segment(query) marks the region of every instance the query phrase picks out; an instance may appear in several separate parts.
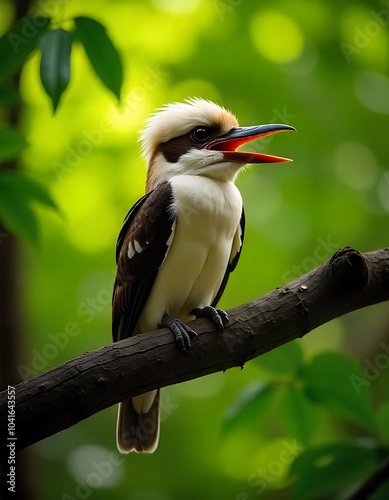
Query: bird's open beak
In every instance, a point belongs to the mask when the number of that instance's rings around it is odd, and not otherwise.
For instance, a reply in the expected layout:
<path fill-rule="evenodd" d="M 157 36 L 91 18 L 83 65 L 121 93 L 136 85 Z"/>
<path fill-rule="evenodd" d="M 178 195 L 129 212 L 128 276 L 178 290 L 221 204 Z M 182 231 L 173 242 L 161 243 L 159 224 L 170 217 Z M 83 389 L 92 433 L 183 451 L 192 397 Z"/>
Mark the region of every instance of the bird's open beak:
<path fill-rule="evenodd" d="M 266 163 L 287 162 L 292 160 L 287 158 L 259 153 L 249 152 L 241 152 L 235 151 L 238 147 L 248 142 L 274 134 L 282 131 L 297 130 L 290 125 L 280 124 L 268 124 L 259 126 L 245 127 L 239 127 L 231 130 L 206 146 L 206 149 L 219 151 L 223 152 L 225 161 L 229 161 L 237 163 Z"/>

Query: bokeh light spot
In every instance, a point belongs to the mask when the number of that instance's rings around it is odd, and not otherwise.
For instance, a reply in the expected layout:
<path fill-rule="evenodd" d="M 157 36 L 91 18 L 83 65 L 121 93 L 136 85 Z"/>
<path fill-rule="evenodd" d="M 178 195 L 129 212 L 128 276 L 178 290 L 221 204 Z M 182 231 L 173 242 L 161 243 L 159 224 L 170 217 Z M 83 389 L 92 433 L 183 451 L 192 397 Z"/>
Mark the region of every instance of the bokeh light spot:
<path fill-rule="evenodd" d="M 92 488 L 112 488 L 117 486 L 121 481 L 123 474 L 123 459 L 117 451 L 113 452 L 101 446 L 90 445 L 79 447 L 68 457 L 68 468 L 74 478 L 79 479 Z"/>
<path fill-rule="evenodd" d="M 180 0 L 152 0 L 155 6 L 162 11 L 177 15 L 183 15 L 192 12 L 197 9 L 200 3 L 200 0 L 188 0 L 184 1 Z"/>
<path fill-rule="evenodd" d="M 269 11 L 264 12 L 260 11 L 253 17 L 251 25 L 251 34 L 254 45 L 259 52 L 261 54 L 272 61 L 279 63 L 286 63 L 297 59 L 303 51 L 304 47 L 304 43 L 303 34 L 296 23 L 288 17 L 277 12 Z"/>
<path fill-rule="evenodd" d="M 335 171 L 339 178 L 349 187 L 360 190 L 368 190 L 375 184 L 377 177 L 377 163 L 374 155 L 370 149 L 360 143 L 354 142 L 345 142 L 338 147 L 335 153 L 335 157 L 334 161 Z"/>
<path fill-rule="evenodd" d="M 182 101 L 190 97 L 200 97 L 211 100 L 217 103 L 221 101 L 221 97 L 219 92 L 213 84 L 209 81 L 198 78 L 188 79 L 179 81 L 176 85 L 172 87 L 169 93 L 169 99 L 171 102 Z"/>
<path fill-rule="evenodd" d="M 340 47 L 348 64 L 356 60 L 366 67 L 385 68 L 388 55 L 387 24 L 387 15 L 384 10 L 380 11 L 376 11 L 355 3 L 349 7 L 344 9 L 339 13 L 338 22 L 341 42 Z"/>
<path fill-rule="evenodd" d="M 319 56 L 319 52 L 316 46 L 312 44 L 306 44 L 304 50 L 301 54 L 301 56 L 297 59 L 282 65 L 282 68 L 284 72 L 292 76 L 300 76 L 307 75 L 313 72 L 318 64 Z"/>
<path fill-rule="evenodd" d="M 360 102 L 368 109 L 380 114 L 389 114 L 389 78 L 382 74 L 370 71 L 360 72 L 356 79 L 355 86 L 356 95 Z"/>
<path fill-rule="evenodd" d="M 85 158 L 83 168 L 79 167 L 64 175 L 62 182 L 55 184 L 53 188 L 53 193 L 64 213 L 67 222 L 66 227 L 67 238 L 75 247 L 82 251 L 96 253 L 112 247 L 112 242 L 116 240 L 118 227 L 111 222 L 116 220 L 114 208 L 108 198 L 109 193 L 105 189 L 100 177 L 93 174 L 88 167 L 89 159 Z M 93 162 L 96 172 L 96 155 L 93 156 Z M 104 226 L 104 231 L 100 230 Z"/>
<path fill-rule="evenodd" d="M 248 475 L 248 471 L 256 471 L 256 465 L 253 451 L 253 439 L 250 433 L 241 428 L 240 428 L 235 431 L 224 436 L 217 451 L 219 461 L 219 465 L 225 475 L 236 480 L 242 480 L 247 481 Z M 258 447 L 261 443 L 257 443 Z"/>
<path fill-rule="evenodd" d="M 378 193 L 380 202 L 383 208 L 388 212 L 389 212 L 389 171 L 386 171 L 381 177 L 379 181 L 378 188 Z"/>

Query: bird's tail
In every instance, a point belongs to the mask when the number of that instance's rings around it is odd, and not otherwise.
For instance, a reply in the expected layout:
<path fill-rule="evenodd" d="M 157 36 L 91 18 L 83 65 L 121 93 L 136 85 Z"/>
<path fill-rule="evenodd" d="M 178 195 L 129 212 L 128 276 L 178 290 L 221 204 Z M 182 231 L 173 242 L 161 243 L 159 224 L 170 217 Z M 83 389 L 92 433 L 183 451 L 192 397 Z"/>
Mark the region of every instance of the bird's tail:
<path fill-rule="evenodd" d="M 158 445 L 160 424 L 159 411 L 160 390 L 158 389 L 124 401 L 119 404 L 117 426 L 117 446 L 119 451 L 124 454 L 134 451 L 138 453 L 153 453 L 156 449 Z"/>

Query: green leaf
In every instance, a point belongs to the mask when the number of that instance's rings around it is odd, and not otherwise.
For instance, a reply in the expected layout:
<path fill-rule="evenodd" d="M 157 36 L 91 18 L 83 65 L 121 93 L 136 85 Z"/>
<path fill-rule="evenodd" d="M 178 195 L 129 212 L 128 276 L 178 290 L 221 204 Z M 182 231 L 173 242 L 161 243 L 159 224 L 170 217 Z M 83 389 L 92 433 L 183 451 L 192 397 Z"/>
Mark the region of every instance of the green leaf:
<path fill-rule="evenodd" d="M 62 94 L 68 85 L 70 78 L 70 57 L 72 42 L 72 36 L 68 31 L 61 29 L 57 29 L 47 33 L 41 38 L 40 43 L 42 54 L 40 69 L 40 74 L 43 86 L 46 92 L 52 100 L 54 113 L 58 105 Z"/>
<path fill-rule="evenodd" d="M 381 485 L 371 496 L 368 500 L 388 500 L 389 496 L 389 481 L 387 481 Z"/>
<path fill-rule="evenodd" d="M 19 96 L 17 90 L 11 86 L 8 82 L 3 82 L 0 86 L 0 107 L 6 107 L 18 102 L 19 98 Z"/>
<path fill-rule="evenodd" d="M 309 443 L 312 438 L 317 427 L 318 413 L 317 408 L 307 398 L 302 391 L 294 388 L 288 388 L 281 402 L 281 412 L 280 416 L 285 430 L 285 434 L 296 437 L 299 441 L 305 445 Z"/>
<path fill-rule="evenodd" d="M 15 172 L 7 171 L 0 174 L 0 216 L 8 230 L 18 236 L 37 243 L 39 238 L 39 229 L 36 216 L 31 206 L 33 202 L 37 201 L 56 210 L 56 205 L 46 190 L 39 184 L 35 181 Z"/>
<path fill-rule="evenodd" d="M 296 375 L 303 366 L 303 353 L 300 345 L 296 340 L 283 345 L 255 359 L 255 363 L 259 365 L 268 371 L 278 374 L 287 375 Z"/>
<path fill-rule="evenodd" d="M 303 500 L 322 498 L 333 493 L 339 489 L 353 484 L 363 479 L 373 472 L 380 460 L 381 454 L 374 442 L 366 440 L 355 440 L 357 441 L 333 444 L 306 450 L 293 462 L 290 472 L 291 476 L 298 478 L 293 491 L 292 499 Z"/>
<path fill-rule="evenodd" d="M 35 244 L 37 244 L 39 237 L 39 228 L 36 216 L 31 207 L 26 204 L 15 204 L 14 200 L 3 191 L 1 184 L 0 185 L 0 217 L 2 220 L 5 227 L 12 233 L 24 239 L 30 240 Z"/>
<path fill-rule="evenodd" d="M 116 97 L 120 100 L 120 94 L 123 78 L 123 69 L 120 55 L 107 34 L 105 27 L 95 20 L 85 17 L 75 17 L 75 26 L 74 37 L 81 42 L 92 65 L 96 73 L 107 88 L 113 92 Z"/>
<path fill-rule="evenodd" d="M 8 127 L 0 129 L 0 161 L 6 161 L 11 160 L 17 157 L 22 150 L 27 146 L 27 142 L 23 135 L 15 128 L 11 127 Z"/>
<path fill-rule="evenodd" d="M 23 64 L 27 58 L 37 46 L 40 38 L 47 30 L 51 20 L 50 18 L 35 16 L 30 17 L 24 17 L 17 22 L 9 31 L 1 36 L 0 41 L 0 51 L 1 57 L 0 74 L 0 78 L 5 78 L 10 76 L 18 70 Z"/>
<path fill-rule="evenodd" d="M 225 419 L 223 425 L 223 432 L 227 433 L 235 429 L 241 429 L 246 425 L 259 420 L 262 415 L 266 413 L 272 401 L 275 394 L 275 387 L 273 384 L 260 382 L 255 382 L 248 385 L 244 391 L 239 396 L 236 400 L 228 409 L 225 415 Z"/>
<path fill-rule="evenodd" d="M 385 441 L 389 443 L 389 402 L 385 402 L 387 403 L 382 404 L 377 413 L 376 417 L 378 425 L 380 437 Z"/>
<path fill-rule="evenodd" d="M 362 368 L 357 361 L 343 354 L 337 353 L 324 353 L 315 357 L 304 372 L 304 378 L 306 386 L 306 394 L 314 401 L 323 404 L 336 414 L 358 423 L 370 431 L 376 432 L 377 427 L 372 411 L 370 391 L 366 390 L 360 391 L 359 386 L 355 386 L 355 379 L 363 378 Z"/>

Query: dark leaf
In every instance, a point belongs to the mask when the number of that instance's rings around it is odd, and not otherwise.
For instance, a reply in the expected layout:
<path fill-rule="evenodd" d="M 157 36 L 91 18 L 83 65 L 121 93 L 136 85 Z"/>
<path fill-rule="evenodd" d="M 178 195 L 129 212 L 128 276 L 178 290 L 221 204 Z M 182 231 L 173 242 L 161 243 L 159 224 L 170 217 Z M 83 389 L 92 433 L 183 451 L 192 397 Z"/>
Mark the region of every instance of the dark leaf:
<path fill-rule="evenodd" d="M 70 33 L 62 29 L 57 29 L 47 33 L 40 39 L 40 46 L 42 50 L 42 55 L 40 69 L 41 80 L 46 92 L 52 100 L 54 113 L 58 105 L 62 94 L 68 85 L 70 78 L 70 55 L 71 51 L 72 37 Z"/>
<path fill-rule="evenodd" d="M 95 20 L 85 17 L 75 17 L 75 27 L 74 37 L 81 42 L 92 65 L 96 73 L 107 88 L 113 92 L 116 97 L 120 100 L 120 94 L 123 78 L 123 71 L 121 57 L 108 35 L 104 26 Z"/>
<path fill-rule="evenodd" d="M 344 417 L 357 423 L 374 432 L 378 429 L 373 415 L 371 403 L 370 391 L 366 390 L 361 391 L 356 387 L 354 382 L 356 377 L 363 379 L 363 375 L 361 367 L 355 360 L 348 356 L 338 353 L 332 352 L 318 355 L 312 360 L 311 364 L 306 367 L 304 374 L 307 395 L 314 401 L 322 404 L 338 415 Z"/>
<path fill-rule="evenodd" d="M 7 82 L 3 82 L 0 86 L 0 107 L 6 107 L 18 102 L 19 98 L 18 91 L 14 88 L 8 83 Z"/>
<path fill-rule="evenodd" d="M 267 411 L 273 399 L 275 392 L 275 386 L 269 383 L 255 382 L 246 387 L 246 388 L 239 396 L 235 402 L 229 407 L 226 413 L 223 428 L 223 432 L 229 432 L 235 429 L 239 429 L 244 428 L 245 425 L 259 420 L 262 415 Z"/>
<path fill-rule="evenodd" d="M 291 467 L 290 474 L 298 479 L 293 491 L 292 499 L 301 500 L 318 499 L 329 495 L 342 488 L 359 482 L 365 478 L 374 471 L 381 459 L 381 453 L 374 442 L 366 440 L 333 444 L 306 450 L 296 458 Z"/>
<path fill-rule="evenodd" d="M 368 500 L 388 500 L 389 496 L 389 480 L 387 479 L 371 496 Z"/>
<path fill-rule="evenodd" d="M 385 441 L 389 443 L 389 402 L 385 402 L 387 403 L 382 404 L 377 413 L 377 421 L 379 429 L 380 437 Z"/>
<path fill-rule="evenodd" d="M 4 193 L 3 189 L 0 182 L 0 217 L 5 227 L 12 233 L 20 237 L 31 241 L 36 244 L 39 238 L 39 229 L 37 219 L 35 214 L 29 205 L 21 203 L 14 204 L 15 202 L 8 193 Z"/>
<path fill-rule="evenodd" d="M 4 224 L 8 230 L 18 236 L 37 243 L 39 235 L 39 229 L 37 219 L 32 207 L 32 203 L 36 201 L 55 209 L 56 205 L 47 191 L 39 184 L 33 180 L 14 172 L 7 171 L 0 174 L 0 216 Z"/>
<path fill-rule="evenodd" d="M 17 157 L 22 150 L 27 146 L 27 142 L 22 134 L 15 128 L 11 127 L 7 127 L 0 130 L 0 161 L 8 161 L 13 159 Z"/>
<path fill-rule="evenodd" d="M 24 17 L 17 22 L 9 31 L 1 36 L 0 41 L 0 51 L 1 57 L 0 74 L 0 78 L 5 78 L 10 76 L 20 68 L 27 58 L 37 46 L 40 38 L 47 30 L 51 20 L 50 18 L 35 16 Z"/>
<path fill-rule="evenodd" d="M 287 435 L 294 436 L 302 443 L 306 445 L 310 442 L 317 427 L 318 413 L 317 409 L 301 390 L 293 388 L 288 388 L 281 403 L 280 414 L 281 420 Z"/>

